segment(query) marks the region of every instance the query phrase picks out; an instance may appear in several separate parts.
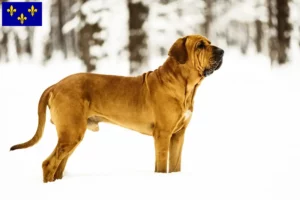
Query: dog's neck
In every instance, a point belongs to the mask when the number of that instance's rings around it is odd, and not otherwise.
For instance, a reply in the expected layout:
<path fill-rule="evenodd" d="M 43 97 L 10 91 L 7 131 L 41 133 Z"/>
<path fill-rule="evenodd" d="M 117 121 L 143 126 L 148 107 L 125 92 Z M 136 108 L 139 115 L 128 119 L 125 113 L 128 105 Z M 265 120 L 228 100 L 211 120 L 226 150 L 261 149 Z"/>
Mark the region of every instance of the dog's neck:
<path fill-rule="evenodd" d="M 172 93 L 175 98 L 178 97 L 182 97 L 182 93 L 186 94 L 185 95 L 184 104 L 186 104 L 187 99 L 191 98 L 192 101 L 197 88 L 197 86 L 200 84 L 204 77 L 202 77 L 194 67 L 189 67 L 189 65 L 187 64 L 179 64 L 174 58 L 170 57 L 168 57 L 168 58 L 164 63 L 164 64 L 154 71 L 159 80 L 162 84 L 163 86 L 168 88 L 169 90 L 173 91 Z"/>
<path fill-rule="evenodd" d="M 165 82 L 167 83 L 172 80 L 172 84 L 176 84 L 177 83 L 181 85 L 182 85 L 183 81 L 186 85 L 189 85 L 193 87 L 198 84 L 203 80 L 203 77 L 199 75 L 198 70 L 193 67 L 189 67 L 189 64 L 180 64 L 172 57 L 168 57 L 168 58 L 163 65 L 159 67 L 158 71 L 163 73 L 161 73 L 162 80 L 166 80 Z"/>

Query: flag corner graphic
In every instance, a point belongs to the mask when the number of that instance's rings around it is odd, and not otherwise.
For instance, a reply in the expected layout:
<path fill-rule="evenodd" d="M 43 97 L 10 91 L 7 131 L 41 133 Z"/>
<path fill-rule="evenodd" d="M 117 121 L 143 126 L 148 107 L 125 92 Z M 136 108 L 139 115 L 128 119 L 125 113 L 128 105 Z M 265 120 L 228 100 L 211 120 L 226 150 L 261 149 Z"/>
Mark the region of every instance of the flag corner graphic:
<path fill-rule="evenodd" d="M 2 2 L 2 26 L 42 26 L 42 2 Z"/>

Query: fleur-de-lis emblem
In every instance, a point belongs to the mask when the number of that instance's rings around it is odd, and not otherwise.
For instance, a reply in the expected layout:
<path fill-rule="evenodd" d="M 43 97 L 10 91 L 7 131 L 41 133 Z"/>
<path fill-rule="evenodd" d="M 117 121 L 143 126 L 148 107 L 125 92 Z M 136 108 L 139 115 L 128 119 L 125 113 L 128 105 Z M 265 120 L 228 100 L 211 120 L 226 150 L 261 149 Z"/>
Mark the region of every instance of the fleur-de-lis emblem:
<path fill-rule="evenodd" d="M 33 17 L 35 13 L 35 12 L 39 11 L 32 5 L 30 9 L 28 9 L 28 13 L 29 11 Z"/>
<path fill-rule="evenodd" d="M 18 19 L 21 23 L 22 25 L 26 19 L 27 21 L 27 17 L 25 16 L 24 16 L 23 12 L 18 18 Z"/>
<path fill-rule="evenodd" d="M 12 17 L 15 11 L 16 13 L 16 9 L 11 5 L 9 9 L 7 9 L 7 13 L 8 11 Z"/>

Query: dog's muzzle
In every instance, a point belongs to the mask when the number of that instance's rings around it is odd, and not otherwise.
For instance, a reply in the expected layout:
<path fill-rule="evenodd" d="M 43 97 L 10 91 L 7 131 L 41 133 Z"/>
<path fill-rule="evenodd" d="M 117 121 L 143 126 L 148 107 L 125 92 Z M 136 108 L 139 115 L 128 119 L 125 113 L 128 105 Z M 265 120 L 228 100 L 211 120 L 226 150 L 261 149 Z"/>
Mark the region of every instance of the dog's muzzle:
<path fill-rule="evenodd" d="M 222 64 L 224 52 L 224 50 L 215 46 L 212 46 L 213 50 L 213 61 L 212 61 L 210 69 L 206 69 L 204 72 L 204 75 L 205 77 L 212 74 L 212 73 L 220 68 Z"/>

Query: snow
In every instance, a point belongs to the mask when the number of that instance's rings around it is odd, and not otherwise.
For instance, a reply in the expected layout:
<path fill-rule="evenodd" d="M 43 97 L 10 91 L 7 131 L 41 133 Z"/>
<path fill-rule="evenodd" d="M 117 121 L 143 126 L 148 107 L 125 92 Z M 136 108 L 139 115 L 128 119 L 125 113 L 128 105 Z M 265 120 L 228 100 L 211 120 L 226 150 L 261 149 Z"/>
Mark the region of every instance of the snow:
<path fill-rule="evenodd" d="M 270 68 L 268 59 L 261 55 L 251 54 L 244 56 L 232 49 L 225 49 L 224 65 L 211 76 L 206 78 L 198 89 L 195 100 L 195 109 L 185 139 L 182 162 L 182 172 L 169 174 L 154 174 L 154 147 L 152 138 L 114 125 L 100 124 L 100 131 L 96 133 L 87 131 L 83 141 L 71 157 L 67 165 L 64 178 L 55 182 L 46 184 L 42 183 L 42 162 L 52 151 L 56 143 L 55 127 L 49 123 L 49 112 L 43 137 L 39 143 L 29 149 L 8 152 L 11 145 L 29 140 L 34 134 L 37 123 L 37 103 L 42 92 L 45 88 L 71 73 L 79 72 L 84 70 L 78 60 L 54 60 L 43 67 L 28 62 L 5 64 L 0 64 L 0 86 L 1 94 L 0 115 L 1 127 L 0 154 L 1 159 L 0 172 L 0 182 L 2 186 L 0 199 L 29 199 L 36 200 L 77 198 L 84 199 L 185 199 L 276 200 L 284 199 L 295 200 L 300 198 L 300 128 L 299 124 L 300 114 L 300 78 L 299 59 L 280 68 Z M 158 67 L 161 63 L 159 59 L 151 61 L 153 69 Z"/>

